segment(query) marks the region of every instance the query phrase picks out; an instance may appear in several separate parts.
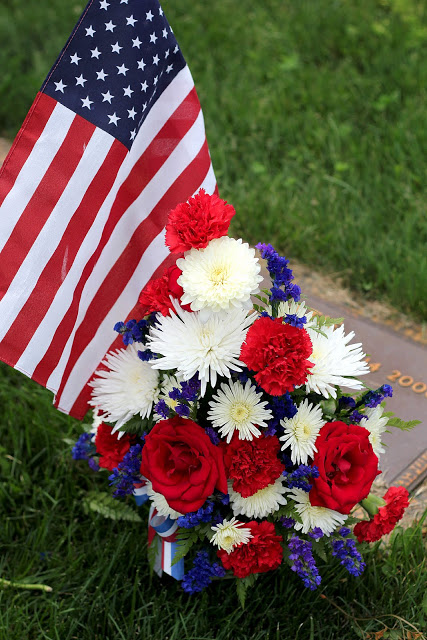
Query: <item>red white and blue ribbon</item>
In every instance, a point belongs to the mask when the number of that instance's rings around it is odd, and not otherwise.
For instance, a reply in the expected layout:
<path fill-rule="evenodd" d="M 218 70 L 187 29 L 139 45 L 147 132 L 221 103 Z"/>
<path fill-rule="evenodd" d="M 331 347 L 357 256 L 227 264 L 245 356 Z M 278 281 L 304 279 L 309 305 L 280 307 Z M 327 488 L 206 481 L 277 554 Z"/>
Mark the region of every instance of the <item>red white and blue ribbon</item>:
<path fill-rule="evenodd" d="M 157 555 L 154 569 L 158 574 L 161 577 L 163 571 L 177 580 L 182 580 L 184 575 L 184 559 L 179 560 L 176 564 L 172 564 L 178 549 L 178 545 L 176 541 L 176 534 L 178 527 L 177 521 L 170 517 L 160 516 L 153 504 L 150 508 L 149 517 L 148 544 L 157 544 Z"/>
<path fill-rule="evenodd" d="M 137 506 L 141 506 L 143 504 L 148 501 L 149 497 L 147 493 L 147 486 L 145 481 L 138 483 L 134 483 L 134 489 L 133 493 Z"/>

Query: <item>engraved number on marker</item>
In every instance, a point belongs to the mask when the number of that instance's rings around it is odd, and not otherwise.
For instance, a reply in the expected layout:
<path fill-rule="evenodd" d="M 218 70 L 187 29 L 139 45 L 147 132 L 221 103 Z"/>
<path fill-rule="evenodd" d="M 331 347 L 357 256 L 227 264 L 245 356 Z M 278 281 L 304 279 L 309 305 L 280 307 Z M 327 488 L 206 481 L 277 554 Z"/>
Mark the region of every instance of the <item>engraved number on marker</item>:
<path fill-rule="evenodd" d="M 403 387 L 407 387 L 411 386 L 414 382 L 414 381 L 413 377 L 409 376 L 401 376 L 398 381 L 399 385 Z"/>
<path fill-rule="evenodd" d="M 427 386 L 425 383 L 421 382 L 417 382 L 411 386 L 412 390 L 416 393 L 422 393 L 426 391 L 427 390 Z"/>
<path fill-rule="evenodd" d="M 396 370 L 393 370 L 393 374 L 388 376 L 387 377 L 388 380 L 395 381 L 402 375 L 400 371 Z"/>

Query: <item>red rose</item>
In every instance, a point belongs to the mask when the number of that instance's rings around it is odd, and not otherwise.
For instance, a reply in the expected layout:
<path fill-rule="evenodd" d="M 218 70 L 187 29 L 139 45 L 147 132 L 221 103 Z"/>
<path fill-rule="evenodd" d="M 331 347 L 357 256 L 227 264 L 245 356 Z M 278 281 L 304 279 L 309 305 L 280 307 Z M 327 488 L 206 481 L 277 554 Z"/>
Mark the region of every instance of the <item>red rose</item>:
<path fill-rule="evenodd" d="M 282 537 L 277 535 L 276 536 L 274 524 L 265 520 L 260 523 L 253 521 L 245 523 L 245 527 L 249 528 L 253 536 L 247 544 L 241 544 L 228 554 L 225 550 L 220 549 L 217 553 L 225 569 L 232 569 L 235 576 L 239 578 L 244 578 L 253 573 L 261 573 L 276 569 L 281 564 L 283 555 L 282 542 Z"/>
<path fill-rule="evenodd" d="M 102 422 L 98 427 L 95 442 L 96 449 L 100 456 L 99 463 L 100 467 L 108 469 L 112 471 L 121 462 L 131 446 L 131 438 L 125 432 L 119 440 L 117 432 L 112 435 L 112 428 Z"/>
<path fill-rule="evenodd" d="M 269 394 L 279 396 L 288 391 L 293 391 L 295 386 L 303 384 L 307 379 L 308 369 L 314 365 L 307 360 L 312 352 L 312 344 L 308 333 L 302 328 L 297 328 L 283 322 L 281 318 L 272 319 L 268 317 L 260 317 L 250 328 L 241 349 L 240 356 L 249 369 L 258 372 L 255 376 L 256 381 Z"/>
<path fill-rule="evenodd" d="M 370 520 L 357 523 L 354 528 L 354 532 L 359 542 L 365 541 L 370 542 L 374 542 L 392 531 L 397 523 L 402 517 L 406 508 L 409 506 L 409 492 L 403 487 L 390 487 L 384 496 L 387 504 L 379 509 L 377 514 Z"/>
<path fill-rule="evenodd" d="M 373 481 L 378 474 L 378 458 L 374 453 L 369 438 L 369 430 L 357 425 L 349 425 L 338 421 L 327 423 L 323 426 L 315 443 L 318 450 L 313 459 L 313 464 L 319 469 L 319 477 L 312 480 L 313 487 L 310 493 L 310 501 L 313 506 L 320 506 L 329 508 L 348 515 L 354 505 L 366 497 L 369 493 Z"/>
<path fill-rule="evenodd" d="M 186 203 L 182 203 L 170 212 L 166 228 L 166 244 L 172 253 L 186 252 L 192 248 L 205 248 L 210 240 L 227 235 L 230 222 L 235 213 L 234 208 L 216 195 L 209 195 L 201 188 L 200 191 Z"/>
<path fill-rule="evenodd" d="M 222 445 L 224 452 L 224 461 L 228 478 L 233 479 L 233 489 L 246 498 L 273 483 L 281 475 L 285 468 L 278 458 L 278 453 L 280 449 L 280 442 L 276 436 L 261 436 L 250 441 L 246 440 L 240 440 L 235 433 L 230 443 Z"/>
<path fill-rule="evenodd" d="M 191 420 L 176 416 L 170 419 L 158 422 L 145 438 L 145 444 L 142 451 L 141 474 L 151 481 L 154 491 L 161 493 L 165 498 L 171 508 L 183 513 L 197 511 L 216 488 L 227 494 L 227 484 L 221 448 L 214 446 L 203 428 Z"/>

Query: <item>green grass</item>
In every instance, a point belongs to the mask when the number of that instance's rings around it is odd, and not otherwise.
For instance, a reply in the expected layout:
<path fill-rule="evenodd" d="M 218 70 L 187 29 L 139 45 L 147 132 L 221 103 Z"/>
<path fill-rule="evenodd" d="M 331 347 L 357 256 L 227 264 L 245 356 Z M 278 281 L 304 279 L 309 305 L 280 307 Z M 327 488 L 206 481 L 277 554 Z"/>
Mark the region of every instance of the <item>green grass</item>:
<path fill-rule="evenodd" d="M 341 275 L 347 285 L 368 297 L 383 299 L 423 320 L 427 317 L 426 285 L 427 281 L 425 194 L 426 172 L 427 5 L 421 0 L 297 0 L 265 0 L 261 2 L 221 0 L 211 3 L 182 0 L 178 3 L 165 0 L 164 7 L 190 66 L 203 107 L 210 146 L 221 194 L 236 206 L 239 215 L 232 229 L 252 242 L 271 241 L 292 258 Z M 17 131 L 43 79 L 72 28 L 83 3 L 65 3 L 61 0 L 38 0 L 37 4 L 13 0 L 0 7 L 0 69 L 0 130 L 10 137 Z"/>
<path fill-rule="evenodd" d="M 0 589 L 0 640 L 175 640 L 280 639 L 351 640 L 358 637 L 365 638 L 384 628 L 394 631 L 388 638 L 411 638 L 407 631 L 425 630 L 427 622 L 427 601 L 422 602 L 426 584 L 426 564 L 425 547 L 420 526 L 394 536 L 389 549 L 372 548 L 364 553 L 368 566 L 362 579 L 351 578 L 340 566 L 320 567 L 324 580 L 318 592 L 308 592 L 288 569 L 261 577 L 248 595 L 246 612 L 240 610 L 233 583 L 226 581 L 217 583 L 199 597 L 185 596 L 176 582 L 166 576 L 162 581 L 149 575 L 146 556 L 146 524 L 111 522 L 93 513 L 85 514 L 81 504 L 84 493 L 95 486 L 106 490 L 106 475 L 92 473 L 84 462 L 73 462 L 65 439 L 78 434 L 81 425 L 51 408 L 51 394 L 4 365 L 0 367 L 1 438 L 0 461 L 0 578 L 50 585 L 53 590 L 50 594 L 12 588 Z"/>

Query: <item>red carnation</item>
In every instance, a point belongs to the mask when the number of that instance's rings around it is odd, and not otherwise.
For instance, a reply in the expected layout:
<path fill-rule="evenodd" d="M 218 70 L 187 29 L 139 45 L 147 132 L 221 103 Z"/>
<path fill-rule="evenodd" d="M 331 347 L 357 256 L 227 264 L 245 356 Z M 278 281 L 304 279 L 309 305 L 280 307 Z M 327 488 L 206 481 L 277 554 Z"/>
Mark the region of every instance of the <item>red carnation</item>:
<path fill-rule="evenodd" d="M 102 422 L 98 427 L 95 442 L 96 449 L 100 456 L 99 463 L 100 467 L 112 470 L 117 467 L 122 460 L 129 449 L 131 444 L 131 439 L 129 435 L 124 433 L 119 440 L 117 433 L 112 434 L 112 428 Z"/>
<path fill-rule="evenodd" d="M 178 253 L 187 251 L 193 248 L 200 249 L 206 247 L 210 240 L 227 235 L 231 219 L 235 213 L 235 208 L 215 195 L 208 195 L 203 188 L 186 203 L 182 203 L 169 213 L 168 221 L 166 227 L 166 244 L 172 253 Z"/>
<path fill-rule="evenodd" d="M 368 496 L 373 481 L 378 474 L 378 458 L 374 453 L 369 438 L 369 431 L 358 425 L 348 425 L 340 421 L 336 421 L 324 424 L 316 441 L 317 452 L 313 459 L 313 465 L 318 468 L 319 476 L 312 480 L 313 487 L 310 492 L 310 501 L 313 506 L 326 507 L 344 514 L 348 514 L 354 505 Z"/>
<path fill-rule="evenodd" d="M 281 475 L 285 468 L 277 457 L 280 449 L 280 442 L 276 436 L 261 436 L 251 441 L 239 439 L 236 433 L 229 444 L 223 444 L 224 454 L 224 462 L 228 478 L 233 479 L 233 489 L 245 498 L 249 497 L 275 481 Z"/>
<path fill-rule="evenodd" d="M 253 537 L 249 541 L 247 544 L 242 544 L 237 547 L 229 554 L 224 550 L 220 549 L 217 553 L 225 569 L 232 569 L 235 577 L 244 578 L 253 573 L 261 573 L 276 569 L 281 564 L 283 555 L 282 542 L 282 537 L 277 535 L 276 536 L 274 524 L 265 520 L 260 523 L 253 521 L 245 523 L 245 527 L 249 528 Z"/>
<path fill-rule="evenodd" d="M 144 315 L 154 312 L 159 312 L 164 316 L 169 315 L 170 310 L 174 310 L 173 305 L 171 301 L 170 296 L 179 300 L 183 294 L 183 288 L 177 282 L 178 279 L 182 272 L 175 264 L 167 269 L 161 278 L 154 279 L 148 282 L 140 295 L 139 302 L 142 306 Z M 190 305 L 185 305 L 181 308 L 191 311 Z"/>
<path fill-rule="evenodd" d="M 402 518 L 405 510 L 409 505 L 409 494 L 406 488 L 402 487 L 390 487 L 383 497 L 387 504 L 379 509 L 377 514 L 370 520 L 357 523 L 354 529 L 354 533 L 358 539 L 359 543 L 363 541 L 372 542 L 376 541 L 393 530 L 398 521 Z"/>
<path fill-rule="evenodd" d="M 251 327 L 242 346 L 240 356 L 249 369 L 258 372 L 255 376 L 256 381 L 269 394 L 279 396 L 288 391 L 293 391 L 294 387 L 306 383 L 308 370 L 313 364 L 307 360 L 312 352 L 312 344 L 308 333 L 302 328 L 297 328 L 283 322 L 281 318 L 272 319 L 268 317 L 260 317 Z"/>

